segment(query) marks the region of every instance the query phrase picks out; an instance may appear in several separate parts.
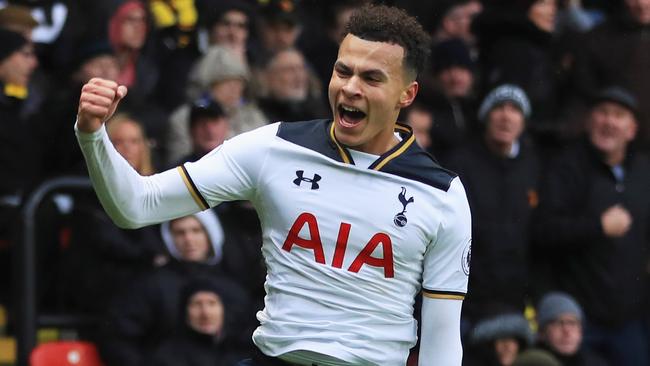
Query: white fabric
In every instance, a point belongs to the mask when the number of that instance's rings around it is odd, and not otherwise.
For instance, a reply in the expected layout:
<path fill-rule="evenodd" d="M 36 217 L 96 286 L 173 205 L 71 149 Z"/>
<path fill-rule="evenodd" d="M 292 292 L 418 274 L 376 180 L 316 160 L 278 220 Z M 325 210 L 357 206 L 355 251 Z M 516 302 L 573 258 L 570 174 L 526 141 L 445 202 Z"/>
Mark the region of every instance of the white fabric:
<path fill-rule="evenodd" d="M 198 205 L 194 202 L 181 177 L 175 169 L 151 176 L 141 177 L 115 149 L 110 140 L 104 126 L 95 132 L 90 134 L 79 131 L 75 125 L 76 134 L 86 161 L 90 177 L 99 199 L 107 213 L 117 226 L 124 228 L 137 228 L 169 220 L 176 217 L 185 216 L 200 211 Z"/>
<path fill-rule="evenodd" d="M 249 200 L 254 204 L 259 214 L 263 232 L 263 251 L 268 270 L 264 310 L 257 313 L 260 324 L 253 336 L 254 343 L 267 355 L 287 357 L 316 354 L 328 356 L 311 360 L 326 365 L 361 365 L 404 366 L 409 350 L 416 342 L 416 323 L 413 317 L 414 298 L 422 286 L 430 292 L 466 293 L 467 275 L 462 271 L 463 251 L 469 241 L 470 225 L 469 209 L 460 180 L 455 178 L 447 192 L 425 184 L 397 176 L 338 162 L 276 136 L 279 124 L 273 124 L 235 137 L 196 162 L 184 164 L 189 176 L 210 207 L 227 200 Z M 198 207 L 176 171 L 165 172 L 152 179 L 139 177 L 114 150 L 103 132 L 92 135 L 79 135 L 98 194 L 112 217 L 129 226 L 159 221 L 197 211 Z M 423 349 L 446 341 L 447 332 L 424 338 Z M 405 207 L 397 197 L 401 193 L 414 200 Z M 402 227 L 396 224 L 400 212 L 409 220 Z M 458 319 L 453 318 L 453 326 L 459 327 Z M 459 300 L 440 300 L 456 304 Z"/>
<path fill-rule="evenodd" d="M 420 328 L 421 330 L 421 345 L 419 351 L 419 361 L 418 366 L 436 366 L 440 365 L 451 366 L 456 366 L 461 365 L 462 357 L 462 348 L 460 336 L 460 321 L 462 301 L 457 300 L 435 299 L 423 297 L 422 312 Z"/>
<path fill-rule="evenodd" d="M 259 211 L 264 235 L 263 251 L 268 267 L 266 308 L 257 315 L 261 325 L 254 333 L 254 341 L 265 354 L 277 356 L 301 349 L 323 353 L 357 365 L 402 365 L 416 339 L 416 326 L 413 316 L 413 300 L 421 285 L 432 291 L 466 293 L 467 277 L 462 268 L 463 251 L 470 238 L 469 209 L 460 180 L 455 178 L 448 192 L 411 180 L 334 161 L 318 153 L 276 137 L 277 123 L 237 137 L 197 162 L 185 165 L 189 174 L 202 194 L 211 206 L 227 199 L 250 199 Z M 352 263 L 373 236 L 383 232 L 391 238 L 394 261 L 394 278 L 386 278 L 383 267 L 364 264 L 356 274 L 350 270 Z M 313 216 L 319 234 L 310 232 L 308 223 L 300 226 L 299 237 L 307 242 L 318 234 L 323 251 L 320 263 L 315 250 L 295 245 L 286 250 L 287 233 L 301 213 Z M 340 269 L 333 266 L 335 248 L 342 222 L 350 225 L 345 258 Z M 407 196 L 415 199 L 407 208 L 408 225 L 402 229 L 393 223 L 395 215 L 404 209 L 397 197 L 404 186 Z M 298 186 L 292 183 L 301 169 L 305 178 L 312 179 L 319 174 L 318 189 L 310 189 L 311 183 L 303 182 Z M 378 245 L 371 256 L 383 259 L 383 245 Z"/>

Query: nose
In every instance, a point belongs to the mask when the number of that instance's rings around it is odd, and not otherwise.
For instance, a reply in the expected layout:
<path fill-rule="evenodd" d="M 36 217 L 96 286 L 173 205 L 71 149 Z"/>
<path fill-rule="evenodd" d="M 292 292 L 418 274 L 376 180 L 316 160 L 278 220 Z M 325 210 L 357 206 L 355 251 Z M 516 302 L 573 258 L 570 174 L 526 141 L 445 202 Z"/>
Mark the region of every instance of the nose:
<path fill-rule="evenodd" d="M 356 75 L 347 79 L 341 89 L 343 93 L 346 98 L 357 98 L 361 96 L 361 89 L 359 83 L 359 79 Z"/>

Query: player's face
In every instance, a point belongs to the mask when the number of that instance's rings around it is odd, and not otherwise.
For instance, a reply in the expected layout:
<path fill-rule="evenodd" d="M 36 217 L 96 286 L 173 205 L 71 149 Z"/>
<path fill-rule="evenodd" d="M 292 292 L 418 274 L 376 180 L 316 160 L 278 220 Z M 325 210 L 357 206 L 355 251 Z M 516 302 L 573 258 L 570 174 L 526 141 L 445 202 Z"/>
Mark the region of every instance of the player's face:
<path fill-rule="evenodd" d="M 545 328 L 543 333 L 543 337 L 546 343 L 556 352 L 563 355 L 574 355 L 578 350 L 582 341 L 582 327 L 580 321 L 575 315 L 569 314 L 562 314 L 556 319 L 548 324 Z"/>
<path fill-rule="evenodd" d="M 407 76 L 403 66 L 404 50 L 401 46 L 382 42 L 367 41 L 348 33 L 341 44 L 329 86 L 329 100 L 333 114 L 336 139 L 346 146 L 368 153 L 381 154 L 390 149 L 396 142 L 393 133 L 394 126 L 400 109 L 411 104 L 418 90 L 418 84 Z"/>
<path fill-rule="evenodd" d="M 200 333 L 210 335 L 217 335 L 222 329 L 224 317 L 224 308 L 219 296 L 212 292 L 206 291 L 199 291 L 191 297 L 187 307 L 188 324 L 191 328 Z"/>
<path fill-rule="evenodd" d="M 205 261 L 208 257 L 210 249 L 210 243 L 206 232 L 199 220 L 192 216 L 188 216 L 172 221 L 170 225 L 170 229 L 175 245 L 181 256 L 185 261 L 198 262 Z"/>

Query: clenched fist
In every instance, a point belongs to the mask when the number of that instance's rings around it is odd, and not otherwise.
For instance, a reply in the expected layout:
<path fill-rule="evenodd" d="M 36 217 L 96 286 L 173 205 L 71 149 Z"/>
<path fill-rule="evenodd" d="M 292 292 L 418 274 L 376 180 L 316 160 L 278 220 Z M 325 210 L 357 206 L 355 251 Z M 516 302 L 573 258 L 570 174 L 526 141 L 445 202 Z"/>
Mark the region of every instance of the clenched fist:
<path fill-rule="evenodd" d="M 120 100 L 126 96 L 127 92 L 127 88 L 123 85 L 119 85 L 114 81 L 97 78 L 93 78 L 83 86 L 79 103 L 77 127 L 80 131 L 88 133 L 97 131 L 106 120 L 112 116 L 115 111 Z"/>

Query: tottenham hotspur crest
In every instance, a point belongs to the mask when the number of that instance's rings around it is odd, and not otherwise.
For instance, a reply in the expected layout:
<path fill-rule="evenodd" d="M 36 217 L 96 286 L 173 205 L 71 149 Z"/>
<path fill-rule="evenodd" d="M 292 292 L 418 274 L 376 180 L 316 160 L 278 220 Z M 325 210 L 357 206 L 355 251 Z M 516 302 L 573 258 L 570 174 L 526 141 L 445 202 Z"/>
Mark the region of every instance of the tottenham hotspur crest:
<path fill-rule="evenodd" d="M 414 202 L 414 197 L 406 198 L 406 188 L 401 186 L 401 193 L 398 194 L 398 199 L 403 206 L 403 210 L 397 214 L 396 214 L 394 218 L 394 222 L 397 226 L 402 227 L 406 226 L 408 220 L 405 214 L 407 205 Z"/>

